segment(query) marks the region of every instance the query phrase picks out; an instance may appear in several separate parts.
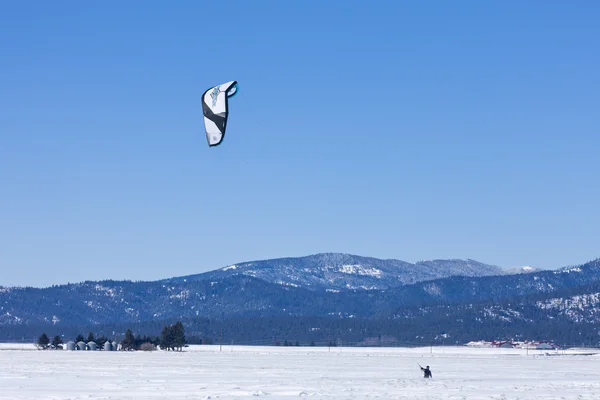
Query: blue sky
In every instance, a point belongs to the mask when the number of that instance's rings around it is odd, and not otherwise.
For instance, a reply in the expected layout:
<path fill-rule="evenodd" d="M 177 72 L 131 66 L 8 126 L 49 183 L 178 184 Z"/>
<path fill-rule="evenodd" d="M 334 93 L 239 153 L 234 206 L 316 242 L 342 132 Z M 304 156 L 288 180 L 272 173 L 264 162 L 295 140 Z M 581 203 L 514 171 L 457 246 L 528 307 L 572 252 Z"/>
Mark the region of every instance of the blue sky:
<path fill-rule="evenodd" d="M 261 1 L 209 1 L 1 2 L 0 16 L 0 285 L 47 285 L 108 278 L 150 280 L 205 271 L 241 261 L 327 252 L 341 252 L 411 261 L 438 258 L 469 258 L 506 267 L 529 265 L 548 269 L 600 258 L 600 51 L 600 4 L 594 1 L 455 1 Z M 200 97 L 205 88 L 234 79 L 239 81 L 239 95 L 231 99 L 228 133 L 221 147 L 208 148 L 204 134 Z"/>

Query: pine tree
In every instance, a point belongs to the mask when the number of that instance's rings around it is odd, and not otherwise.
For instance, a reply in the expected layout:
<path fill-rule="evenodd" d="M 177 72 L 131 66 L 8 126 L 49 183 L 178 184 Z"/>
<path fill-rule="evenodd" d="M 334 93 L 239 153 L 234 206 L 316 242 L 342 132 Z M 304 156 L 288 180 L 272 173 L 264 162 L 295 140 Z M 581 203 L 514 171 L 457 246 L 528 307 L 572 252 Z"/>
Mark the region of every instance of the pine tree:
<path fill-rule="evenodd" d="M 52 341 L 52 347 L 56 349 L 60 348 L 63 343 L 63 341 L 61 337 L 57 335 L 57 336 L 54 337 Z"/>
<path fill-rule="evenodd" d="M 82 334 L 78 334 L 75 340 L 76 343 L 83 342 L 85 338 L 84 338 Z"/>
<path fill-rule="evenodd" d="M 123 350 L 135 350 L 135 338 L 133 334 L 130 329 L 127 329 L 126 333 L 125 334 L 125 338 L 122 340 L 121 345 Z"/>
<path fill-rule="evenodd" d="M 160 348 L 163 350 L 171 350 L 173 347 L 173 337 L 171 328 L 168 326 L 164 326 L 161 335 L 159 345 L 160 343 Z"/>
<path fill-rule="evenodd" d="M 95 340 L 95 342 L 99 345 L 97 346 L 103 347 L 107 340 L 105 336 L 103 335 L 102 335 Z"/>
<path fill-rule="evenodd" d="M 91 332 L 89 332 L 88 337 L 86 343 L 92 342 L 96 341 L 94 339 L 94 334 Z"/>
<path fill-rule="evenodd" d="M 182 351 L 182 349 L 186 343 L 185 332 L 184 327 L 181 321 L 178 321 L 177 323 L 172 326 L 171 331 L 172 329 L 173 343 L 173 347 L 177 349 L 178 351 Z"/>
<path fill-rule="evenodd" d="M 46 333 L 43 333 L 39 338 L 37 342 L 37 345 L 43 349 L 46 349 L 48 346 L 50 342 L 50 341 Z"/>

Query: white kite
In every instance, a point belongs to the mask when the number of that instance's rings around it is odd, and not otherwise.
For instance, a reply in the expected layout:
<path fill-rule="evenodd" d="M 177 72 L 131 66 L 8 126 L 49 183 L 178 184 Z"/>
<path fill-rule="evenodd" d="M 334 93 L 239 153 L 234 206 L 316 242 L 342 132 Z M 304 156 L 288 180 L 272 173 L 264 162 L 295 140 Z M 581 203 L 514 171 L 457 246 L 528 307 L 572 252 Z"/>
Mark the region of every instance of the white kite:
<path fill-rule="evenodd" d="M 210 147 L 219 145 L 224 138 L 229 111 L 228 107 L 228 99 L 236 94 L 238 90 L 237 81 L 231 81 L 220 85 L 212 87 L 205 91 L 202 97 L 202 104 L 204 119 L 207 140 Z"/>

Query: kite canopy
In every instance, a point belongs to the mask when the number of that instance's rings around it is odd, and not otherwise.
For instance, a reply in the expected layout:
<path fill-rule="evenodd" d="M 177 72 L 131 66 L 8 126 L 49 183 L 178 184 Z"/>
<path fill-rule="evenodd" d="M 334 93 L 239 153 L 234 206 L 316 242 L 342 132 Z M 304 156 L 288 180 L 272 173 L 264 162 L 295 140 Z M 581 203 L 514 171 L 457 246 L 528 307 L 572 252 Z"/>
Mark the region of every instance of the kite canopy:
<path fill-rule="evenodd" d="M 238 90 L 237 81 L 232 81 L 216 86 L 212 87 L 205 91 L 202 97 L 202 104 L 204 119 L 207 140 L 210 147 L 219 145 L 224 138 L 229 111 L 228 108 L 228 98 L 234 96 Z"/>

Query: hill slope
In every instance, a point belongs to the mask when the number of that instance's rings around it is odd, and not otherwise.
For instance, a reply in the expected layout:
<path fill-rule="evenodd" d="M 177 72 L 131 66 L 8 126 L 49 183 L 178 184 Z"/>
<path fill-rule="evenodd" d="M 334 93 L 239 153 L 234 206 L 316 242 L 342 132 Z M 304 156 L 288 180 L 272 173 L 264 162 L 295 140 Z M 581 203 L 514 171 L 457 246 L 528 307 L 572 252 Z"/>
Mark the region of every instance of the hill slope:
<path fill-rule="evenodd" d="M 273 259 L 240 263 L 209 272 L 170 279 L 165 281 L 174 282 L 225 278 L 238 275 L 251 276 L 267 282 L 315 290 L 383 290 L 423 281 L 454 276 L 475 276 L 504 275 L 506 271 L 498 267 L 481 263 L 473 260 L 437 260 L 423 261 L 413 264 L 399 260 L 390 259 L 386 260 L 339 253 L 324 253 L 302 257 Z"/>

